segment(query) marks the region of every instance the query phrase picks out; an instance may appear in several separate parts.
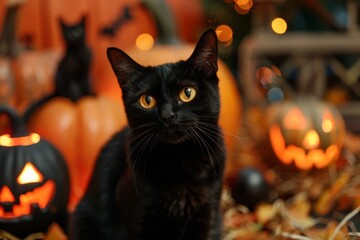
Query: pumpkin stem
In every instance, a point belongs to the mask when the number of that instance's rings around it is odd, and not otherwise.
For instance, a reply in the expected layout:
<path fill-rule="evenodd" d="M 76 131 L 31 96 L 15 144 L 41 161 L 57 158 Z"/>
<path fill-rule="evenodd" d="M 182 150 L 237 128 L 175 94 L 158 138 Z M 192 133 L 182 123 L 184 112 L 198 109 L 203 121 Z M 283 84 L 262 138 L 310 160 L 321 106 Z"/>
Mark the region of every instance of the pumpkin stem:
<path fill-rule="evenodd" d="M 179 38 L 178 40 L 177 33 L 176 24 L 171 10 L 168 4 L 165 0 L 143 0 L 142 2 L 145 7 L 150 11 L 154 18 L 158 29 L 158 40 L 157 38 L 158 43 L 163 44 L 174 44 L 179 43 Z"/>
<path fill-rule="evenodd" d="M 19 42 L 17 41 L 16 34 L 16 26 L 18 11 L 24 1 L 22 0 L 8 0 L 6 3 L 7 9 L 5 15 L 4 22 L 3 20 L 2 32 L 0 36 L 0 54 L 3 54 L 7 56 L 12 57 L 17 56 L 20 50 Z"/>
<path fill-rule="evenodd" d="M 0 115 L 5 114 L 7 115 L 10 121 L 11 132 L 11 136 L 13 137 L 17 137 L 26 136 L 28 135 L 28 131 L 27 131 L 25 123 L 22 117 L 17 113 L 15 109 L 7 105 L 0 105 Z"/>

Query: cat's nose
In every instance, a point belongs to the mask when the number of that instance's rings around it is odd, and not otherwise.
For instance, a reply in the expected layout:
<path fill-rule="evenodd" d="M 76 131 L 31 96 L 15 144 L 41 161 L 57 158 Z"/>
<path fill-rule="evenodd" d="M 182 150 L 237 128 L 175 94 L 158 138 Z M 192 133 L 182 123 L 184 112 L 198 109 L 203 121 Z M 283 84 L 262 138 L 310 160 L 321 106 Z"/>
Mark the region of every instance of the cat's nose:
<path fill-rule="evenodd" d="M 176 119 L 176 115 L 173 110 L 171 105 L 170 104 L 166 104 L 162 107 L 161 112 L 161 116 L 160 116 L 163 123 L 167 125 L 172 124 L 173 124 Z"/>

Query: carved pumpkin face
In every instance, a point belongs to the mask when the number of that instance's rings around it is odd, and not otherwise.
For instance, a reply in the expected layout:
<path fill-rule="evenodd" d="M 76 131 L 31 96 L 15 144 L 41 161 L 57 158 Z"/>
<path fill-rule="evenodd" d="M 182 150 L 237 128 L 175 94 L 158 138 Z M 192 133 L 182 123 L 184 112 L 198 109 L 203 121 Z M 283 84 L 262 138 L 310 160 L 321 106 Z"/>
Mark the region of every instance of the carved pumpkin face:
<path fill-rule="evenodd" d="M 7 134 L 0 136 L 0 229 L 8 232 L 18 237 L 23 238 L 32 233 L 45 232 L 51 223 L 55 221 L 61 221 L 61 218 L 65 216 L 69 193 L 69 178 L 65 162 L 61 154 L 51 144 L 46 141 L 41 139 L 38 134 L 23 135 L 16 137 Z"/>
<path fill-rule="evenodd" d="M 285 102 L 274 105 L 269 111 L 271 120 L 269 136 L 272 148 L 278 159 L 285 164 L 290 164 L 294 163 L 298 169 L 322 168 L 328 165 L 339 157 L 343 145 L 345 133 L 345 129 L 343 120 L 340 114 L 335 107 L 325 103 L 311 100 L 295 102 Z"/>

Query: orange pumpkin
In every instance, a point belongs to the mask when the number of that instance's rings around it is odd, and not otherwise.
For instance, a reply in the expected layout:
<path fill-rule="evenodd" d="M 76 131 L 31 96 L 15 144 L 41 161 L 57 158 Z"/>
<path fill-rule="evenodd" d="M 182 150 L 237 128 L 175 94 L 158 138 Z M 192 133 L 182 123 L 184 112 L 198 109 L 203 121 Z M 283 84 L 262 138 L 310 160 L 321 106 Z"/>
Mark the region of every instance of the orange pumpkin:
<path fill-rule="evenodd" d="M 66 98 L 60 97 L 55 97 L 41 106 L 33 113 L 28 122 L 28 126 L 29 130 L 36 132 L 56 146 L 61 151 L 65 158 L 69 167 L 71 183 L 71 188 L 69 204 L 69 210 L 72 211 L 83 194 L 91 174 L 95 160 L 100 149 L 110 137 L 114 133 L 119 130 L 127 124 L 126 118 L 123 111 L 120 106 L 106 96 L 85 96 L 74 102 Z"/>
<path fill-rule="evenodd" d="M 269 108 L 268 115 L 270 124 L 269 133 L 270 142 L 273 150 L 278 159 L 283 163 L 287 165 L 293 164 L 299 169 L 321 168 L 325 167 L 337 159 L 340 155 L 342 147 L 344 143 L 345 135 L 345 127 L 344 122 L 338 110 L 330 104 L 323 102 L 312 100 L 300 100 L 295 102 L 291 101 L 287 101 L 275 104 Z"/>

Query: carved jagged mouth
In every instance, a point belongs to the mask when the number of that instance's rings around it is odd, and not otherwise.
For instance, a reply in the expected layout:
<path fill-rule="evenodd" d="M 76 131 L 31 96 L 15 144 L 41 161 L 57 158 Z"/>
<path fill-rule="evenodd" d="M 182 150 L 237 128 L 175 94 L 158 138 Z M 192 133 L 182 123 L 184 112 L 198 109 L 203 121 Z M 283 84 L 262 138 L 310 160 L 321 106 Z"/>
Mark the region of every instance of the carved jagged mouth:
<path fill-rule="evenodd" d="M 308 150 L 307 151 L 301 147 L 293 145 L 287 145 L 283 137 L 280 129 L 276 126 L 272 126 L 270 129 L 270 140 L 274 151 L 276 155 L 282 162 L 286 164 L 291 164 L 293 161 L 296 166 L 301 169 L 310 169 L 314 166 L 317 168 L 322 168 L 328 165 L 338 157 L 340 153 L 339 147 L 335 144 L 330 145 L 325 149 L 316 148 Z"/>
<path fill-rule="evenodd" d="M 30 192 L 20 195 L 20 203 L 12 206 L 12 211 L 5 210 L 3 206 L 2 207 L 0 202 L 0 218 L 9 219 L 17 218 L 22 217 L 27 215 L 31 215 L 31 211 L 33 206 L 37 206 L 41 209 L 47 208 L 52 199 L 55 192 L 55 184 L 53 180 L 48 180 L 45 184 L 37 188 Z M 11 204 L 10 202 L 6 204 Z"/>

